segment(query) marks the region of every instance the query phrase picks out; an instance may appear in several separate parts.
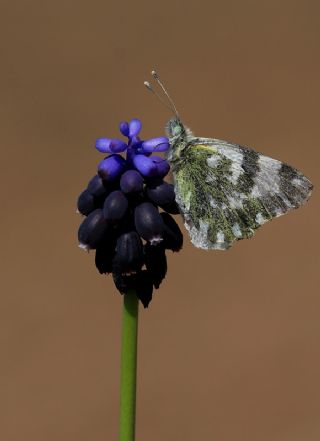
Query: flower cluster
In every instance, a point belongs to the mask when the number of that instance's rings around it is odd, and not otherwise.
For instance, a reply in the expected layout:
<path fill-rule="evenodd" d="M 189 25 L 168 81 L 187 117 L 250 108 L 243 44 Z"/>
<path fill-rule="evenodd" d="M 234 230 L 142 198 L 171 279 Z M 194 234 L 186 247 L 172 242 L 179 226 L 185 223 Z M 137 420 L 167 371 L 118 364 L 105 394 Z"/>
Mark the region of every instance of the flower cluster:
<path fill-rule="evenodd" d="M 139 136 L 141 129 L 141 120 L 133 119 L 130 123 L 121 122 L 119 126 L 121 134 L 128 138 L 127 143 L 119 139 L 99 138 L 96 142 L 96 150 L 108 154 L 98 165 L 98 172 L 89 182 L 87 187 L 79 196 L 77 206 L 80 213 L 86 216 L 78 230 L 79 246 L 87 250 L 96 249 L 95 264 L 101 274 L 112 273 L 114 282 L 121 295 L 133 288 L 143 305 L 147 307 L 152 298 L 153 288 L 158 288 L 167 273 L 167 263 L 165 250 L 179 251 L 183 243 L 183 235 L 171 214 L 178 214 L 173 185 L 162 180 L 169 173 L 170 166 L 164 158 L 152 153 L 166 151 L 169 147 L 168 137 L 160 137 L 142 141 Z"/>

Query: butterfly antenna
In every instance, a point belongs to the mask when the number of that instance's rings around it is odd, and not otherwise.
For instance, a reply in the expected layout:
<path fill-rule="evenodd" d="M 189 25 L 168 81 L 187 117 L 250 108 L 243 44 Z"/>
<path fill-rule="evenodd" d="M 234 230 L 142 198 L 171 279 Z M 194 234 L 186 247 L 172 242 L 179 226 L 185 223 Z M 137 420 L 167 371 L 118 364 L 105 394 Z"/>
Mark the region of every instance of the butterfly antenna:
<path fill-rule="evenodd" d="M 179 120 L 179 115 L 176 107 L 173 100 L 172 99 L 164 86 L 157 73 L 154 69 L 151 73 L 153 77 L 161 88 L 164 93 L 166 96 L 170 104 L 172 109 Z"/>
<path fill-rule="evenodd" d="M 174 109 L 165 102 L 162 98 L 152 87 L 148 81 L 145 81 L 144 84 L 148 90 L 154 94 L 164 106 L 170 110 L 170 111 L 174 111 Z"/>

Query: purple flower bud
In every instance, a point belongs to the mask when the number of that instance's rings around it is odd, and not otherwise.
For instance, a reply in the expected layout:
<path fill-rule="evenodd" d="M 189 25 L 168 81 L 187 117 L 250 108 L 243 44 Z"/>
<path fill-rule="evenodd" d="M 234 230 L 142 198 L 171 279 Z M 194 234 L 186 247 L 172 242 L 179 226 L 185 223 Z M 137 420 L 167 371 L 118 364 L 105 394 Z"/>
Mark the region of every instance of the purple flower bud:
<path fill-rule="evenodd" d="M 168 150 L 170 146 L 168 138 L 164 137 L 157 137 L 159 138 L 154 138 L 147 140 L 142 143 L 142 147 L 144 152 L 162 152 Z"/>
<path fill-rule="evenodd" d="M 162 157 L 155 155 L 154 155 L 150 157 L 150 158 L 157 167 L 157 171 L 156 175 L 161 178 L 162 178 L 167 175 L 170 169 L 170 166 L 168 162 Z"/>
<path fill-rule="evenodd" d="M 128 208 L 128 201 L 126 197 L 122 191 L 117 190 L 110 193 L 105 200 L 103 208 L 103 215 L 106 221 L 115 222 L 121 220 L 125 215 Z"/>
<path fill-rule="evenodd" d="M 116 252 L 113 261 L 113 274 L 129 274 L 136 271 L 140 270 L 143 264 L 143 247 L 141 239 L 136 231 L 131 231 L 120 235 L 117 240 L 116 245 Z"/>
<path fill-rule="evenodd" d="M 120 122 L 119 127 L 120 131 L 124 136 L 128 137 L 129 133 L 129 126 L 128 122 L 124 121 L 122 122 Z"/>
<path fill-rule="evenodd" d="M 143 179 L 141 175 L 138 171 L 134 170 L 127 170 L 121 177 L 120 182 L 120 186 L 121 190 L 125 193 L 128 193 L 139 192 L 143 190 Z"/>
<path fill-rule="evenodd" d="M 127 145 L 125 142 L 119 139 L 111 139 L 111 141 L 109 147 L 112 153 L 118 153 L 122 152 L 126 150 L 128 146 Z"/>
<path fill-rule="evenodd" d="M 134 215 L 135 226 L 137 231 L 142 238 L 150 242 L 152 245 L 158 243 L 162 240 L 163 228 L 164 228 L 163 221 L 157 209 L 153 204 L 148 202 L 144 202 L 136 207 Z"/>
<path fill-rule="evenodd" d="M 138 135 L 140 133 L 142 126 L 142 124 L 140 120 L 138 119 L 132 119 L 129 124 L 129 137 L 131 138 Z"/>
<path fill-rule="evenodd" d="M 178 251 L 182 248 L 183 244 L 183 236 L 181 231 L 178 225 L 175 221 L 171 215 L 163 211 L 160 215 L 163 221 L 164 226 L 164 230 L 163 237 L 164 238 L 163 243 L 164 247 L 173 251 Z"/>
<path fill-rule="evenodd" d="M 107 138 L 98 138 L 96 141 L 95 146 L 97 150 L 103 153 L 112 153 L 110 149 L 110 145 L 111 139 Z"/>
<path fill-rule="evenodd" d="M 147 269 L 151 275 L 154 287 L 158 289 L 162 281 L 165 277 L 167 270 L 167 261 L 165 253 L 165 249 L 161 244 L 154 246 L 147 243 L 144 247 L 145 264 Z"/>
<path fill-rule="evenodd" d="M 95 175 L 89 182 L 87 188 L 88 192 L 95 196 L 101 196 L 105 194 L 106 192 L 106 188 L 100 176 L 99 175 Z"/>
<path fill-rule="evenodd" d="M 133 157 L 133 163 L 136 169 L 144 176 L 149 177 L 156 176 L 157 174 L 157 166 L 150 157 L 145 156 L 145 155 L 138 154 Z"/>
<path fill-rule="evenodd" d="M 126 164 L 124 159 L 119 155 L 115 154 L 107 157 L 99 163 L 98 168 L 98 173 L 101 178 L 106 181 L 110 181 L 114 179 L 120 175 L 125 168 Z"/>
<path fill-rule="evenodd" d="M 171 203 L 175 201 L 175 196 L 174 189 L 173 185 L 163 181 L 159 179 L 150 180 L 147 184 L 146 191 L 148 198 L 154 203 L 162 207 L 163 205 Z"/>
<path fill-rule="evenodd" d="M 93 195 L 87 190 L 84 190 L 80 195 L 78 199 L 77 206 L 79 212 L 84 215 L 87 215 L 95 209 L 95 204 Z"/>
<path fill-rule="evenodd" d="M 95 249 L 99 243 L 102 239 L 107 230 L 107 224 L 105 220 L 101 209 L 96 209 L 88 215 L 88 216 L 82 223 L 79 228 L 78 233 L 79 247 L 89 250 L 90 249 Z"/>

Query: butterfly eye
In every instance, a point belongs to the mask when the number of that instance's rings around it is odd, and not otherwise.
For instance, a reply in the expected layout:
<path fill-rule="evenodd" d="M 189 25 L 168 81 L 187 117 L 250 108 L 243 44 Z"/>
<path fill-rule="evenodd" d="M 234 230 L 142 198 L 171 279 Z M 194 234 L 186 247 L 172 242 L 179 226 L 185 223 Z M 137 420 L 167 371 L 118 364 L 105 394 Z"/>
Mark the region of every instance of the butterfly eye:
<path fill-rule="evenodd" d="M 179 125 L 175 125 L 177 126 L 173 127 L 173 135 L 175 136 L 180 134 L 181 132 L 181 127 Z"/>

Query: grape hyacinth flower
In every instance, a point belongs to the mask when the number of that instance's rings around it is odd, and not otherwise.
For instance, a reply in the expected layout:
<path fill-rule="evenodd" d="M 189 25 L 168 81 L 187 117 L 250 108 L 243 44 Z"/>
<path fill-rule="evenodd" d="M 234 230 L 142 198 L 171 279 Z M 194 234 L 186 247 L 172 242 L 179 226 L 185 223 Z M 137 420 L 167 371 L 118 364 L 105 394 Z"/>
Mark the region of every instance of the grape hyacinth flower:
<path fill-rule="evenodd" d="M 138 313 L 139 299 L 146 309 L 152 298 L 153 290 L 158 289 L 167 272 L 166 250 L 179 251 L 183 244 L 183 237 L 178 225 L 172 216 L 179 213 L 173 185 L 163 180 L 170 170 L 169 163 L 161 156 L 157 154 L 169 149 L 168 137 L 158 137 L 143 141 L 139 136 L 142 124 L 140 120 L 134 119 L 129 122 L 121 122 L 119 128 L 122 135 L 127 138 L 127 142 L 117 138 L 100 138 L 96 140 L 96 150 L 107 155 L 98 164 L 97 174 L 89 181 L 86 189 L 80 194 L 77 204 L 78 210 L 85 217 L 78 230 L 79 246 L 86 250 L 95 250 L 95 265 L 101 274 L 112 274 L 114 284 L 123 297 L 122 347 L 121 354 L 120 430 L 120 441 L 135 441 L 136 374 Z"/>
<path fill-rule="evenodd" d="M 95 145 L 98 151 L 107 155 L 98 165 L 97 173 L 89 182 L 87 187 L 79 196 L 77 206 L 80 213 L 86 217 L 81 224 L 78 232 L 79 246 L 87 250 L 95 249 L 95 264 L 101 274 L 111 273 L 116 287 L 122 295 L 133 290 L 145 308 L 149 306 L 154 288 L 158 289 L 167 272 L 166 250 L 178 251 L 182 248 L 183 236 L 177 224 L 171 215 L 179 213 L 175 198 L 173 185 L 162 180 L 168 174 L 170 167 L 167 161 L 155 153 L 168 151 L 170 141 L 165 137 L 158 137 L 142 141 L 139 136 L 142 125 L 140 119 L 134 119 L 129 122 L 121 122 L 119 128 L 122 135 L 127 138 L 127 142 L 117 138 L 98 138 Z"/>

